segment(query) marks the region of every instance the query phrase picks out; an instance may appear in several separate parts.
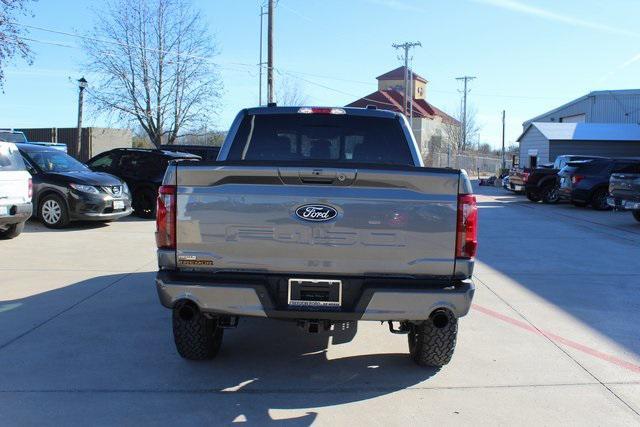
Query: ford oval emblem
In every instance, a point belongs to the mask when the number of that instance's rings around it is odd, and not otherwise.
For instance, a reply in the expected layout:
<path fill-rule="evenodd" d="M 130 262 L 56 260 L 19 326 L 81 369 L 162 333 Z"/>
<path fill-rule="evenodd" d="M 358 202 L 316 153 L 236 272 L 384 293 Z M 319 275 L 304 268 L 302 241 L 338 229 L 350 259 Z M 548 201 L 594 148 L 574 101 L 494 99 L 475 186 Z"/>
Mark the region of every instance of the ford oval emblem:
<path fill-rule="evenodd" d="M 336 217 L 338 213 L 337 210 L 332 207 L 326 205 L 316 204 L 310 204 L 301 206 L 296 209 L 296 215 L 301 219 L 308 221 L 316 221 L 314 222 L 328 221 Z"/>

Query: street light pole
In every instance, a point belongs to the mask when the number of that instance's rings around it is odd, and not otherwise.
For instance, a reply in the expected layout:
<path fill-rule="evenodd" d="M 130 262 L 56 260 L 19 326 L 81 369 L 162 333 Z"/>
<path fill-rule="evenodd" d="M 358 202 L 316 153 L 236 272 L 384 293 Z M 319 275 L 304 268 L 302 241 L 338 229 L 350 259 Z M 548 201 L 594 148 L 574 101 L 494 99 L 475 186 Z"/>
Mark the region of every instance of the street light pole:
<path fill-rule="evenodd" d="M 258 105 L 262 107 L 262 84 L 263 68 L 265 64 L 263 61 L 263 16 L 268 14 L 264 10 L 264 4 L 260 8 L 260 31 L 259 44 L 260 42 L 259 51 L 259 64 L 258 62 L 259 70 L 259 101 Z"/>
<path fill-rule="evenodd" d="M 274 101 L 274 90 L 273 67 L 274 58 L 273 57 L 273 35 L 274 13 L 274 0 L 268 0 L 268 11 L 267 34 L 267 102 L 271 105 Z"/>
<path fill-rule="evenodd" d="M 79 86 L 78 113 L 77 130 L 75 153 L 75 157 L 80 160 L 81 149 L 82 137 L 82 131 L 83 109 L 83 105 L 84 91 L 88 84 L 87 80 L 83 76 L 78 80 Z"/>

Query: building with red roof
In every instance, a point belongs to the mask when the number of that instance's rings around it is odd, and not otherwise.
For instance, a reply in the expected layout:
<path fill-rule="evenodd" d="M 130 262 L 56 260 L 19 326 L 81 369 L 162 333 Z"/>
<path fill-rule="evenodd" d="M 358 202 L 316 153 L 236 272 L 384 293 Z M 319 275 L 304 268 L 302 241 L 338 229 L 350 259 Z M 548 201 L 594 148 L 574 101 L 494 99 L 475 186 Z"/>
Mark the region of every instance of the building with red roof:
<path fill-rule="evenodd" d="M 433 145 L 441 147 L 451 132 L 446 129 L 451 126 L 460 126 L 460 122 L 440 109 L 429 103 L 426 99 L 426 94 L 428 81 L 418 74 L 410 73 L 410 91 L 412 95 L 407 102 L 407 109 L 412 111 L 412 118 L 411 123 L 414 135 L 425 158 Z M 365 107 L 372 105 L 382 109 L 404 113 L 404 77 L 406 68 L 402 66 L 376 77 L 378 84 L 378 90 L 347 105 L 347 107 Z"/>

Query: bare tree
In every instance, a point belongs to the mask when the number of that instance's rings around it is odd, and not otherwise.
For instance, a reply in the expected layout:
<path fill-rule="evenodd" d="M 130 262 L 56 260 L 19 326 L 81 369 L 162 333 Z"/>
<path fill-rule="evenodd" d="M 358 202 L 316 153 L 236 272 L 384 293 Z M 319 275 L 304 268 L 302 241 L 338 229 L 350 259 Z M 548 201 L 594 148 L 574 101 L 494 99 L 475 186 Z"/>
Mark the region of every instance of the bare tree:
<path fill-rule="evenodd" d="M 25 30 L 21 27 L 15 24 L 17 15 L 29 15 L 28 4 L 32 0 L 0 0 L 0 89 L 2 89 L 5 77 L 4 68 L 14 57 L 19 56 L 30 65 L 32 62 L 32 53 L 25 39 Z"/>
<path fill-rule="evenodd" d="M 460 153 L 463 152 L 471 147 L 473 141 L 477 140 L 477 136 L 480 129 L 476 121 L 477 110 L 473 107 L 467 107 L 466 124 L 464 128 L 466 128 L 466 142 L 463 136 L 463 112 L 461 107 L 454 117 L 460 122 L 458 123 L 449 123 L 445 124 L 445 132 L 452 151 Z"/>
<path fill-rule="evenodd" d="M 306 104 L 308 101 L 308 97 L 304 93 L 301 87 L 297 82 L 290 79 L 281 79 L 276 91 L 276 101 L 279 106 L 298 106 Z"/>
<path fill-rule="evenodd" d="M 172 144 L 184 129 L 197 129 L 207 125 L 216 111 L 221 91 L 221 80 L 211 59 L 217 54 L 216 44 L 198 10 L 194 9 L 189 0 L 109 0 L 102 10 L 98 11 L 94 28 L 84 46 L 90 60 L 88 65 L 98 80 L 89 90 L 90 100 L 97 112 L 112 114 L 120 121 L 141 127 L 155 146 L 165 143 Z"/>

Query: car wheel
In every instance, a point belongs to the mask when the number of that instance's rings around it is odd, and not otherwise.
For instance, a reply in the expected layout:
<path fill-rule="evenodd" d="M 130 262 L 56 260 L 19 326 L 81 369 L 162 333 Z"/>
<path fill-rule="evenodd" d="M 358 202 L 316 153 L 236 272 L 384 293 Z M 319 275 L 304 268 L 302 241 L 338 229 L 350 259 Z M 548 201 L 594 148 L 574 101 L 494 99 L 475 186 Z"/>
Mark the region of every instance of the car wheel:
<path fill-rule="evenodd" d="M 527 199 L 533 202 L 537 202 L 540 201 L 540 198 L 537 192 L 533 190 L 528 190 L 527 189 L 526 194 Z"/>
<path fill-rule="evenodd" d="M 212 359 L 217 355 L 222 343 L 223 333 L 223 329 L 219 327 L 216 319 L 211 319 L 204 316 L 197 307 L 196 305 L 189 301 L 188 302 L 180 303 L 173 309 L 172 320 L 174 341 L 177 350 L 181 357 L 191 360 L 201 360 Z"/>
<path fill-rule="evenodd" d="M 421 366 L 441 367 L 449 363 L 453 355 L 456 343 L 457 333 L 457 320 L 451 311 L 447 310 L 442 310 L 432 315 L 430 319 L 417 323 L 411 325 L 408 338 L 410 357 L 415 363 Z"/>
<path fill-rule="evenodd" d="M 632 212 L 633 216 L 639 223 L 640 221 L 640 210 L 635 210 L 633 211 Z"/>
<path fill-rule="evenodd" d="M 5 227 L 0 226 L 0 239 L 11 239 L 17 237 L 23 231 L 25 223 L 24 222 L 20 223 L 3 226 Z"/>
<path fill-rule="evenodd" d="M 157 193 L 153 190 L 149 188 L 145 188 L 140 190 L 135 193 L 133 200 L 133 206 L 136 216 L 143 218 L 154 218 L 156 213 L 156 205 Z"/>
<path fill-rule="evenodd" d="M 66 204 L 61 197 L 54 195 L 46 195 L 40 202 L 38 213 L 39 217 L 45 226 L 52 228 L 60 228 L 65 226 L 69 223 L 69 219 Z"/>
<path fill-rule="evenodd" d="M 606 189 L 602 188 L 595 191 L 593 195 L 592 194 L 591 205 L 595 210 L 608 210 L 612 208 L 607 204 L 607 197 L 608 193 Z"/>
<path fill-rule="evenodd" d="M 558 185 L 553 184 L 547 185 L 542 189 L 541 196 L 543 203 L 548 204 L 554 204 L 558 202 L 560 197 Z"/>

